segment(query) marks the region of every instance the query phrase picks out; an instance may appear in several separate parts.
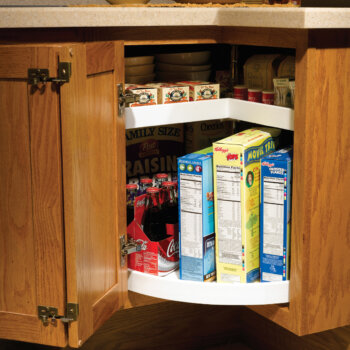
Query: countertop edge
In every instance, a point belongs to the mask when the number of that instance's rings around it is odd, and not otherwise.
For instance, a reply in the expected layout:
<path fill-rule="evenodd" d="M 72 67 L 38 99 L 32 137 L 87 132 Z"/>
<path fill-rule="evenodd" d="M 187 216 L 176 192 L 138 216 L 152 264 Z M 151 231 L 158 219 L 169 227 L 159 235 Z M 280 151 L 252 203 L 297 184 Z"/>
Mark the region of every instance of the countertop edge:
<path fill-rule="evenodd" d="M 92 27 L 123 27 L 156 26 L 228 26 L 274 28 L 305 29 L 350 29 L 350 8 L 275 8 L 271 9 L 265 8 L 225 8 L 215 7 L 211 8 L 195 7 L 101 7 L 58 7 L 10 8 L 0 8 L 0 28 L 4 29 L 27 28 L 63 28 Z"/>

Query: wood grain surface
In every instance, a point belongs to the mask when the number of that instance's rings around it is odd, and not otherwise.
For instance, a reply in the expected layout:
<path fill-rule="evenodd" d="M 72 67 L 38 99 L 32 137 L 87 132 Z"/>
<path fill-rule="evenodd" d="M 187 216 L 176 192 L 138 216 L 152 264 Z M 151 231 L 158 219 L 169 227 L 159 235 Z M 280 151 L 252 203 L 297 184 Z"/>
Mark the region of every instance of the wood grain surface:
<path fill-rule="evenodd" d="M 350 177 L 349 151 L 350 147 L 350 108 L 349 104 L 350 88 L 350 50 L 342 47 L 344 42 L 339 44 L 339 37 L 332 38 L 341 48 L 324 48 L 325 42 L 319 47 L 310 47 L 305 50 L 297 50 L 295 117 L 293 183 L 291 276 L 289 314 L 285 323 L 286 318 L 281 316 L 280 310 L 272 310 L 273 307 L 253 307 L 254 310 L 284 326 L 300 335 L 318 332 L 350 324 L 350 241 L 349 237 L 350 227 L 350 207 L 349 203 L 350 189 L 347 182 Z M 311 45 L 316 46 L 317 42 L 313 41 Z M 332 37 L 327 37 L 328 43 Z"/>
<path fill-rule="evenodd" d="M 296 48 L 307 34 L 306 30 L 276 28 L 265 28 L 221 27 L 221 37 L 220 42 L 229 44 L 242 45 L 265 46 L 269 47 L 292 48 Z"/>
<path fill-rule="evenodd" d="M 65 310 L 65 279 L 62 200 L 61 152 L 60 136 L 59 95 L 50 82 L 39 89 L 31 89 L 26 82 L 28 68 L 47 68 L 52 72 L 57 71 L 57 47 L 14 46 L 0 48 L 1 71 L 0 76 L 0 145 L 1 155 L 0 178 L 0 238 L 1 242 L 0 249 L 1 262 L 0 273 L 1 292 L 0 301 L 0 337 L 63 346 L 67 343 L 64 326 L 58 323 L 56 327 L 44 327 L 37 315 L 37 305 L 55 306 L 62 315 Z M 9 70 L 3 71 L 4 65 Z"/>
<path fill-rule="evenodd" d="M 126 232 L 119 233 L 119 221 L 125 219 L 126 206 L 125 201 L 125 190 L 119 181 L 118 173 L 125 175 L 125 162 L 119 152 L 125 153 L 125 138 L 117 138 L 117 133 L 124 133 L 124 124 L 118 121 L 116 101 L 116 70 L 114 66 L 112 71 L 106 73 L 104 64 L 93 65 L 93 75 L 87 75 L 87 63 L 92 61 L 91 57 L 101 46 L 94 48 L 90 45 L 87 51 L 85 45 L 73 44 L 59 57 L 72 62 L 72 82 L 61 87 L 61 101 L 63 156 L 63 173 L 66 233 L 67 301 L 79 303 L 80 314 L 78 322 L 73 322 L 69 328 L 69 344 L 74 347 L 80 346 L 108 318 L 123 305 L 125 292 L 121 293 L 127 283 L 121 274 L 119 251 L 119 235 Z M 103 45 L 106 57 L 112 57 L 115 66 L 117 60 L 123 60 L 123 52 L 119 52 L 117 58 L 114 45 Z M 119 218 L 119 213 L 125 213 Z"/>
<path fill-rule="evenodd" d="M 117 313 L 108 321 L 82 346 L 81 350 L 98 350 L 131 349 L 144 350 L 149 349 L 224 350 L 281 350 L 350 350 L 350 326 L 343 327 L 328 331 L 305 336 L 299 337 L 254 312 L 242 307 L 220 307 L 167 302 L 161 304 L 124 310 Z M 0 349 L 5 350 L 55 350 L 56 348 L 40 346 L 26 343 L 0 341 Z"/>
<path fill-rule="evenodd" d="M 97 74 L 103 72 L 113 71 L 115 67 L 115 61 L 114 42 L 100 42 L 94 43 L 86 44 L 86 57 L 87 61 L 86 63 L 87 75 Z"/>
<path fill-rule="evenodd" d="M 263 317 L 254 313 L 247 309 L 246 311 L 241 313 L 242 333 L 243 342 L 255 350 L 263 350 L 267 349 L 272 350 L 278 350 L 282 349 L 287 350 L 350 350 L 350 326 L 342 327 L 324 332 L 303 336 L 298 336 L 286 330 Z M 254 324 L 254 331 L 248 326 Z"/>

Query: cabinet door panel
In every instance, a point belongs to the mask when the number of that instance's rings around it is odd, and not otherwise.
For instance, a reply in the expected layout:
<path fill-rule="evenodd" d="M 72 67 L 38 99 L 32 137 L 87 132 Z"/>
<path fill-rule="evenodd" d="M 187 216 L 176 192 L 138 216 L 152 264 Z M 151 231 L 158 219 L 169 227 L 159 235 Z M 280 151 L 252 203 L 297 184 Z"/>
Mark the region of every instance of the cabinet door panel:
<path fill-rule="evenodd" d="M 64 326 L 59 322 L 56 327 L 45 327 L 37 315 L 37 306 L 42 305 L 56 307 L 61 315 L 65 312 L 65 280 L 62 190 L 59 94 L 49 83 L 39 89 L 33 89 L 26 81 L 28 68 L 49 68 L 51 75 L 57 71 L 57 47 L 39 47 L 13 46 L 0 48 L 0 140 L 1 165 L 0 170 L 0 280 L 1 287 L 0 300 L 0 337 L 59 346 L 66 346 L 66 334 Z"/>
<path fill-rule="evenodd" d="M 117 310 L 123 306 L 127 291 L 126 266 L 123 270 L 120 265 L 119 236 L 125 235 L 126 220 L 125 187 L 125 129 L 123 116 L 117 116 L 116 84 L 123 81 L 123 73 L 117 67 L 122 65 L 124 58 L 123 45 L 119 43 L 93 43 L 85 45 L 72 45 L 66 53 L 67 57 L 60 56 L 61 61 L 68 60 L 72 62 L 72 78 L 70 83 L 61 87 L 61 97 L 63 157 L 63 172 L 66 238 L 67 290 L 67 299 L 71 302 L 79 304 L 79 320 L 69 325 L 69 346 L 78 347 L 106 320 Z"/>

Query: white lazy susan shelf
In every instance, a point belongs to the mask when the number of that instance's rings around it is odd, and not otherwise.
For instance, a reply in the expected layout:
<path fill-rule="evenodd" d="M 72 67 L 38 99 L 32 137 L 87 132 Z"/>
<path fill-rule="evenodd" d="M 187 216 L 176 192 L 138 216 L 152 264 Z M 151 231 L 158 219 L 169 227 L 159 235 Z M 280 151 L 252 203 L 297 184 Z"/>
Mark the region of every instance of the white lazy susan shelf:
<path fill-rule="evenodd" d="M 238 284 L 208 283 L 180 280 L 178 270 L 164 277 L 159 277 L 129 270 L 128 287 L 130 291 L 158 298 L 182 302 L 218 305 L 259 305 L 289 303 L 289 282 L 279 282 Z M 190 122 L 223 119 L 231 119 L 245 121 L 288 130 L 294 130 L 294 111 L 289 108 L 268 105 L 229 98 L 215 100 L 150 106 L 126 108 L 126 129 Z"/>
<path fill-rule="evenodd" d="M 126 108 L 125 114 L 126 120 L 126 129 L 181 123 L 221 119 L 232 119 L 260 124 L 273 127 L 289 130 L 294 130 L 294 111 L 288 108 L 251 102 L 230 98 L 193 102 L 179 103 L 150 106 Z"/>
<path fill-rule="evenodd" d="M 282 282 L 252 283 L 237 283 L 231 284 L 211 282 L 200 282 L 180 280 L 178 270 L 166 276 L 160 277 L 129 270 L 128 285 L 128 290 L 138 293 L 154 297 L 175 301 L 200 304 L 223 305 L 261 305 L 287 303 L 289 302 L 289 281 Z"/>

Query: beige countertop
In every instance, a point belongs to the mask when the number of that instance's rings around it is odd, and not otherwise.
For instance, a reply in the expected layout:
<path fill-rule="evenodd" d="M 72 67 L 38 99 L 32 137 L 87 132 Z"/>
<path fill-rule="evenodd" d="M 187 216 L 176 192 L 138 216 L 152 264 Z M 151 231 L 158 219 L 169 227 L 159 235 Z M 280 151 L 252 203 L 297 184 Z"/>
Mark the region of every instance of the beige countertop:
<path fill-rule="evenodd" d="M 142 26 L 235 26 L 281 28 L 310 29 L 335 28 L 350 28 L 350 8 L 248 8 L 226 7 L 12 7 L 0 7 L 0 28 L 48 28 L 71 27 L 109 27 Z"/>

